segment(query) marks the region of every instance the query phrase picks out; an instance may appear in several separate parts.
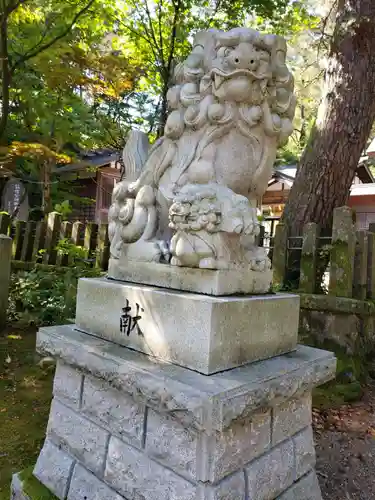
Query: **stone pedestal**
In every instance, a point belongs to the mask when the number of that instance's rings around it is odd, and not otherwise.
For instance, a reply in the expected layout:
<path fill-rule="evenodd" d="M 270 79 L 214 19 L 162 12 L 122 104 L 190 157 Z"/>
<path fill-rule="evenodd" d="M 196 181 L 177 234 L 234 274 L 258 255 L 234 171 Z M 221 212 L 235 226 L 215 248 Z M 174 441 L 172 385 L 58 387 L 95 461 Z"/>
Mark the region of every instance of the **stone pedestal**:
<path fill-rule="evenodd" d="M 263 294 L 269 291 L 272 280 L 272 271 L 268 270 L 260 272 L 249 269 L 227 269 L 217 270 L 181 267 L 168 265 L 152 262 L 143 262 L 128 260 L 124 254 L 118 259 L 109 259 L 108 276 L 115 280 L 155 286 L 183 291 L 219 296 L 238 294 Z"/>
<path fill-rule="evenodd" d="M 81 279 L 78 286 L 76 324 L 80 330 L 170 362 L 183 366 L 207 375 L 288 352 L 296 348 L 299 318 L 299 299 L 298 295 L 282 294 L 225 296 L 211 296 L 103 279 Z"/>
<path fill-rule="evenodd" d="M 208 376 L 164 362 L 77 330 L 72 326 L 42 328 L 38 333 L 37 348 L 40 353 L 56 357 L 58 361 L 54 384 L 54 394 L 45 443 L 34 469 L 34 475 L 60 499 L 77 500 L 252 500 L 322 500 L 314 469 L 315 457 L 311 425 L 311 388 L 330 379 L 335 372 L 335 358 L 329 353 L 300 345 L 291 353 Z"/>
<path fill-rule="evenodd" d="M 11 489 L 11 500 L 30 500 L 30 497 L 24 492 L 23 483 L 19 476 L 19 474 L 14 474 L 12 478 Z"/>

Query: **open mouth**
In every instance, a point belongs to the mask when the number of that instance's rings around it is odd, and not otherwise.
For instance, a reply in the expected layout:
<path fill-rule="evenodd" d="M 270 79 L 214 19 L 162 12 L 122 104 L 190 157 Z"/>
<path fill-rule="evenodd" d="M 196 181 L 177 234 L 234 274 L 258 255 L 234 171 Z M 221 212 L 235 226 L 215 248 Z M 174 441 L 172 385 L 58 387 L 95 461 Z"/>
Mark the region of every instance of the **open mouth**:
<path fill-rule="evenodd" d="M 237 69 L 229 72 L 225 72 L 222 70 L 218 68 L 213 68 L 211 71 L 211 78 L 213 81 L 213 85 L 216 91 L 217 90 L 218 90 L 225 80 L 238 76 L 247 76 L 245 77 L 253 76 L 253 73 L 251 71 L 244 69 Z"/>

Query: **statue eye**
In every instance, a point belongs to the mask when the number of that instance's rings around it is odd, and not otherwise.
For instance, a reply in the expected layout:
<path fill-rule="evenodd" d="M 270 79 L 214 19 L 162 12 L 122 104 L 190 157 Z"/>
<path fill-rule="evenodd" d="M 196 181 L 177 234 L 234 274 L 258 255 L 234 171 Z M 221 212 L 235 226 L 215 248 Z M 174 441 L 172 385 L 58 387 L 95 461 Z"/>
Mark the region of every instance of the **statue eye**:
<path fill-rule="evenodd" d="M 239 63 L 240 62 L 239 58 L 236 58 L 234 59 L 235 63 Z"/>

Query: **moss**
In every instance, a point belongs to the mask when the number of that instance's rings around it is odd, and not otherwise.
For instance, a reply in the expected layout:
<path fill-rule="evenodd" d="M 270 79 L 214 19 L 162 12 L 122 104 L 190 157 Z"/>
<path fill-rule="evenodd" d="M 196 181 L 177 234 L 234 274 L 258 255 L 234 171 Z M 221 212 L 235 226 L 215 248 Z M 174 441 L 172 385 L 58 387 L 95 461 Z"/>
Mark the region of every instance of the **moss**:
<path fill-rule="evenodd" d="M 31 466 L 20 473 L 20 478 L 23 484 L 23 490 L 26 495 L 32 500 L 59 500 L 52 493 L 33 476 L 33 470 L 34 466 Z"/>
<path fill-rule="evenodd" d="M 331 279 L 330 288 L 330 294 L 337 296 L 344 297 L 350 296 L 352 289 L 353 263 L 354 251 L 354 241 L 344 242 L 337 240 L 332 244 L 331 261 L 331 268 L 336 271 L 332 275 L 335 279 Z"/>
<path fill-rule="evenodd" d="M 317 408 L 326 409 L 342 406 L 344 404 L 360 400 L 363 394 L 363 390 L 361 385 L 358 381 L 354 381 L 347 384 L 328 383 L 313 390 L 312 396 L 313 400 L 313 406 Z"/>
<path fill-rule="evenodd" d="M 355 314 L 363 316 L 370 316 L 375 314 L 375 306 L 374 301 L 353 299 L 354 298 L 339 297 L 328 295 L 310 294 L 300 293 L 301 305 L 302 309 L 314 310 L 333 313 L 340 313 Z"/>
<path fill-rule="evenodd" d="M 337 366 L 335 379 L 317 388 L 313 392 L 313 406 L 321 408 L 330 408 L 339 406 L 346 403 L 360 400 L 363 394 L 363 386 L 366 382 L 369 376 L 369 364 L 365 355 L 359 353 L 355 355 L 350 355 L 346 353 L 344 348 L 336 344 L 334 341 L 326 339 L 320 342 L 316 339 L 306 335 L 301 337 L 300 341 L 304 344 L 334 352 L 337 359 Z"/>

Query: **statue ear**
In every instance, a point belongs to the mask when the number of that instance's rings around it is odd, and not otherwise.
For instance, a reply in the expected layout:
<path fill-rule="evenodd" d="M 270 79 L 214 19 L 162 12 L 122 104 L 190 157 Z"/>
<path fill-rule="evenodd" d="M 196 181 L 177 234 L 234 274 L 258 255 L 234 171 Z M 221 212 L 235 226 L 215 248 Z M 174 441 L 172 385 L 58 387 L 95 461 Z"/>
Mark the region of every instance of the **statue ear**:
<path fill-rule="evenodd" d="M 128 182 L 134 181 L 138 178 L 148 157 L 149 149 L 149 142 L 147 134 L 138 130 L 131 130 L 128 136 L 123 152 L 124 176 Z"/>

